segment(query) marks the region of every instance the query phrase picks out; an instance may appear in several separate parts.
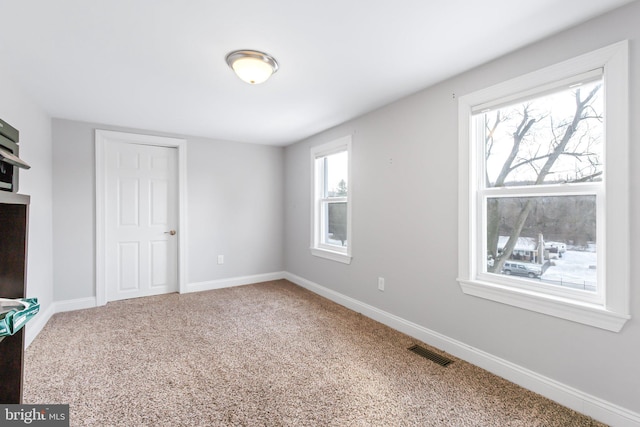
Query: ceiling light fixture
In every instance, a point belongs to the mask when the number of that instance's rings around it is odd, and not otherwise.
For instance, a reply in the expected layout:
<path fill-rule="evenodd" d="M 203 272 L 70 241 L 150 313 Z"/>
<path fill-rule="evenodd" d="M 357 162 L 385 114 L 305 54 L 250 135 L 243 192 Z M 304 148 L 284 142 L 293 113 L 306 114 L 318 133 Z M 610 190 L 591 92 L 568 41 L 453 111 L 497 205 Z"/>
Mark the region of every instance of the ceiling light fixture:
<path fill-rule="evenodd" d="M 277 61 L 271 56 L 263 52 L 251 50 L 238 50 L 229 53 L 226 57 L 226 62 L 234 71 L 240 79 L 250 84 L 260 84 L 267 80 L 271 75 L 277 71 L 279 67 Z"/>

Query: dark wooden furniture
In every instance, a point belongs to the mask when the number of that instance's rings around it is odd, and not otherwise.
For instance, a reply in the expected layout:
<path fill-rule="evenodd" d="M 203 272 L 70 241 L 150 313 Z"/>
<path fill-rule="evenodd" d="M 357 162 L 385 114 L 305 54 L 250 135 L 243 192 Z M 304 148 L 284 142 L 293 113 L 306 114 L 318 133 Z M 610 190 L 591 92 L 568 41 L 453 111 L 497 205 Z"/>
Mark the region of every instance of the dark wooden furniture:
<path fill-rule="evenodd" d="M 29 197 L 12 193 L 0 192 L 0 298 L 21 298 L 26 296 L 26 267 Z M 0 403 L 13 404 L 22 404 L 23 369 L 24 335 L 25 331 L 23 327 L 19 332 L 11 336 L 4 337 L 0 343 Z"/>

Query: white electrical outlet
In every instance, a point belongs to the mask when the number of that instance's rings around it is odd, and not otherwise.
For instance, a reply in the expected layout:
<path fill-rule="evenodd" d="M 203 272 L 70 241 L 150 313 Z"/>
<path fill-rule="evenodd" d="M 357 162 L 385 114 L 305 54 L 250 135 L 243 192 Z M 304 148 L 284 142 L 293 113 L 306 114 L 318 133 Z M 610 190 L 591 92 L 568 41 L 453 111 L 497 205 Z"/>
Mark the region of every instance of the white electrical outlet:
<path fill-rule="evenodd" d="M 224 255 L 218 255 L 217 258 L 217 264 L 224 264 Z"/>
<path fill-rule="evenodd" d="M 385 279 L 382 277 L 378 277 L 378 288 L 380 291 L 384 291 L 385 285 Z"/>

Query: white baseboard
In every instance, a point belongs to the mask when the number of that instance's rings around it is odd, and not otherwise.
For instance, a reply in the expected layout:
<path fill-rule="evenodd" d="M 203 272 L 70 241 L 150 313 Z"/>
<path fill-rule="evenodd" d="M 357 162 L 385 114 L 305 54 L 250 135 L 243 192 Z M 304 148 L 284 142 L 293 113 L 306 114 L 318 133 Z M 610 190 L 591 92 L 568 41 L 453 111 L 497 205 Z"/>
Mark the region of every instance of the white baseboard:
<path fill-rule="evenodd" d="M 97 302 L 96 297 L 86 297 L 88 298 L 83 298 L 71 300 L 58 301 L 54 303 L 55 305 L 55 312 L 57 313 L 85 309 L 89 308 L 93 308 L 97 306 Z"/>
<path fill-rule="evenodd" d="M 576 411 L 613 426 L 630 427 L 640 427 L 640 414 L 631 411 L 609 402 L 596 397 L 478 349 L 387 312 L 344 295 L 286 271 L 283 278 L 324 297 L 428 344 L 445 351 L 459 358 L 548 398 Z"/>
<path fill-rule="evenodd" d="M 544 396 L 565 406 L 612 426 L 633 427 L 640 427 L 640 414 L 626 409 L 571 387 L 456 340 L 332 290 L 288 272 L 269 273 L 187 284 L 187 292 L 196 292 L 277 280 L 284 278 L 315 293 L 428 344 L 445 351 L 457 357 Z M 26 327 L 25 340 L 27 347 L 40 332 L 55 313 L 96 307 L 96 297 L 54 302 L 47 310 L 39 313 Z"/>
<path fill-rule="evenodd" d="M 57 313 L 92 308 L 97 306 L 97 297 L 88 297 L 78 299 L 58 301 L 53 302 L 45 311 L 39 313 L 25 327 L 25 346 L 28 347 L 35 338 L 42 330 L 53 315 Z M 263 274 L 253 275 L 224 279 L 203 282 L 191 283 L 187 285 L 186 293 L 218 289 L 228 287 L 244 285 L 268 281 L 277 280 L 284 278 L 285 272 L 275 272 Z"/>
<path fill-rule="evenodd" d="M 50 319 L 55 313 L 55 303 L 48 307 L 45 311 L 41 311 L 36 314 L 34 318 L 25 325 L 25 348 L 27 348 L 35 338 L 41 331 Z"/>
<path fill-rule="evenodd" d="M 186 291 L 187 293 L 204 291 L 224 288 L 228 287 L 239 286 L 257 283 L 282 279 L 285 277 L 285 272 L 272 272 L 274 273 L 269 273 L 245 276 L 223 279 L 208 281 L 191 283 L 187 284 Z"/>
<path fill-rule="evenodd" d="M 96 307 L 96 298 L 94 297 L 84 298 L 53 302 L 44 312 L 40 312 L 25 326 L 26 330 L 25 335 L 25 348 L 28 347 L 35 338 L 42 330 L 53 315 L 60 312 L 73 311 L 88 308 Z"/>

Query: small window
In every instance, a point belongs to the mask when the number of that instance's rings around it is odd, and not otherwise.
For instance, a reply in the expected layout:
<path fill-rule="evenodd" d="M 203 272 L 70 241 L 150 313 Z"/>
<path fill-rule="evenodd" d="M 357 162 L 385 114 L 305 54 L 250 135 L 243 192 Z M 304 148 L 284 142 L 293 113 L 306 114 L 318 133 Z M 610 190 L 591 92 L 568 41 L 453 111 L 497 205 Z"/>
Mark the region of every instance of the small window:
<path fill-rule="evenodd" d="M 484 90 L 461 97 L 459 101 L 460 147 L 460 219 L 459 228 L 460 262 L 459 281 L 465 293 L 615 331 L 620 330 L 629 317 L 628 210 L 628 99 L 627 42 L 623 42 Z"/>
<path fill-rule="evenodd" d="M 312 243 L 311 250 L 313 255 L 349 264 L 351 260 L 351 229 L 350 198 L 351 194 L 350 165 L 351 136 L 349 136 L 311 149 L 313 193 L 312 220 Z"/>

